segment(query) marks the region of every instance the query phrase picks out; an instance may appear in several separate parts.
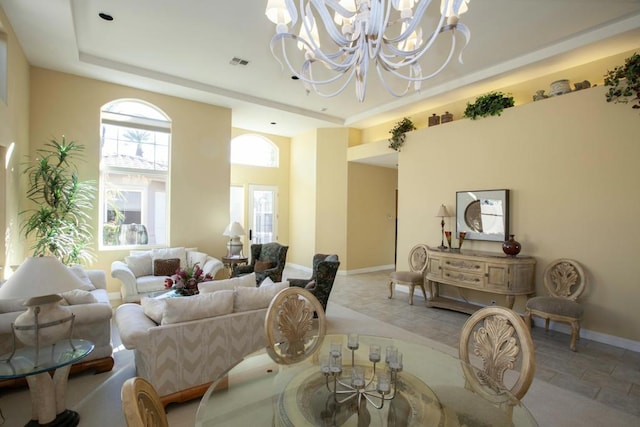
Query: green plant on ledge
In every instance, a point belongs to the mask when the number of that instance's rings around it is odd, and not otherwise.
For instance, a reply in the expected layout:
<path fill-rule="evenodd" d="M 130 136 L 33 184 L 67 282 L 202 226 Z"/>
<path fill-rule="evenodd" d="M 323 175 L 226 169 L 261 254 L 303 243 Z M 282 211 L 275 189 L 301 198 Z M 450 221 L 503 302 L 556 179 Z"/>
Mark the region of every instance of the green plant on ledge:
<path fill-rule="evenodd" d="M 496 92 L 490 92 L 484 95 L 477 97 L 473 104 L 468 103 L 464 112 L 464 116 L 469 118 L 475 120 L 479 117 L 495 116 L 496 115 L 500 116 L 504 108 L 514 107 L 514 100 L 512 96 L 503 93 L 498 91 Z"/>
<path fill-rule="evenodd" d="M 90 262 L 93 258 L 88 246 L 92 239 L 89 212 L 92 208 L 96 190 L 93 181 L 80 181 L 74 159 L 85 147 L 72 141 L 67 143 L 63 135 L 61 143 L 53 139 L 42 148 L 37 150 L 38 158 L 27 167 L 24 172 L 28 177 L 27 197 L 35 207 L 19 213 L 27 216 L 20 228 L 26 239 L 33 235 L 35 240 L 31 248 L 34 256 L 54 256 L 67 265 Z"/>
<path fill-rule="evenodd" d="M 400 149 L 404 143 L 406 137 L 405 133 L 416 129 L 415 125 L 409 118 L 405 117 L 392 128 L 389 132 L 392 136 L 388 139 L 389 143 L 389 147 L 397 151 L 400 151 Z"/>
<path fill-rule="evenodd" d="M 632 102 L 632 109 L 640 109 L 640 54 L 635 53 L 630 57 L 625 59 L 625 64 L 614 68 L 613 70 L 609 70 L 605 76 L 604 82 L 605 86 L 610 86 L 609 91 L 605 94 L 607 102 L 624 103 Z"/>

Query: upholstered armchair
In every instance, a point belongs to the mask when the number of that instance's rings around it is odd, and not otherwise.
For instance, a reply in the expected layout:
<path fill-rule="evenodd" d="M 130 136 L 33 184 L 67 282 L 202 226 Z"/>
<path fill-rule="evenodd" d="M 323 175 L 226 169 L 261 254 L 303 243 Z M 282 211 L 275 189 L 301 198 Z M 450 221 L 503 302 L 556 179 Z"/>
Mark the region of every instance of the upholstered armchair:
<path fill-rule="evenodd" d="M 312 264 L 313 264 L 312 276 L 308 279 L 301 279 L 289 278 L 287 279 L 291 286 L 303 287 L 310 291 L 320 302 L 325 311 L 329 297 L 340 263 L 337 255 L 317 254 L 313 258 Z"/>
<path fill-rule="evenodd" d="M 252 273 L 256 273 L 256 284 L 259 285 L 264 279 L 268 277 L 274 282 L 278 282 L 282 281 L 282 274 L 285 266 L 288 247 L 275 242 L 263 244 L 251 244 L 251 263 L 248 265 L 239 265 L 234 267 L 232 277 L 236 277 Z"/>

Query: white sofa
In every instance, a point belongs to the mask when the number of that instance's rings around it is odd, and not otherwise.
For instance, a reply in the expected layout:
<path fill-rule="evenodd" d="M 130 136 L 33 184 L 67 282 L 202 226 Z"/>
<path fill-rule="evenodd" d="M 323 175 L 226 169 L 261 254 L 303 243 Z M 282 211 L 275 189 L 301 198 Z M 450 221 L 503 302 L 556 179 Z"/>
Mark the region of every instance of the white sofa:
<path fill-rule="evenodd" d="M 174 248 L 163 248 L 144 251 L 131 251 L 124 261 L 113 261 L 111 268 L 111 276 L 121 281 L 121 294 L 123 302 L 139 302 L 142 296 L 146 296 L 152 293 L 165 290 L 164 283 L 166 275 L 154 275 L 154 264 L 156 260 L 163 260 L 175 258 L 180 259 L 180 268 L 191 267 L 197 262 L 202 269 L 204 275 L 209 274 L 215 278 L 217 272 L 223 268 L 223 263 L 218 259 L 210 256 L 193 248 L 176 247 Z"/>
<path fill-rule="evenodd" d="M 149 381 L 157 391 L 164 405 L 196 398 L 202 396 L 212 382 L 248 354 L 261 348 L 266 344 L 264 322 L 268 306 L 275 293 L 289 286 L 287 282 L 265 284 L 256 289 L 255 274 L 237 278 L 200 283 L 200 295 L 186 297 L 158 298 L 143 298 L 140 304 L 124 304 L 118 307 L 115 313 L 115 322 L 125 348 L 134 350 L 137 375 Z"/>
<path fill-rule="evenodd" d="M 110 371 L 115 363 L 112 356 L 111 329 L 112 310 L 106 289 L 106 273 L 102 270 L 86 270 L 79 266 L 70 268 L 80 279 L 78 288 L 82 291 L 62 294 L 63 298 L 68 302 L 69 308 L 75 315 L 73 330 L 73 338 L 86 339 L 94 343 L 95 348 L 88 356 L 72 366 L 71 373 L 92 368 L 96 373 Z M 5 354 L 10 352 L 12 348 L 12 330 L 11 325 L 19 314 L 26 309 L 19 300 L 0 300 L 0 354 Z M 8 385 L 13 380 L 0 381 L 0 385 Z M 98 302 L 86 302 L 92 300 Z"/>

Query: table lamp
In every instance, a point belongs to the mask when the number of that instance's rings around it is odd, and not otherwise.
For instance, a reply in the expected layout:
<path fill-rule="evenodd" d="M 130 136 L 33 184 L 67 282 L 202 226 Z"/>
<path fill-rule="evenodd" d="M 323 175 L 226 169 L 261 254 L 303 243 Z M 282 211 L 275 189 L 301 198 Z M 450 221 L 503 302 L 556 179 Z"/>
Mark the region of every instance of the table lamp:
<path fill-rule="evenodd" d="M 229 257 L 241 257 L 242 255 L 243 244 L 240 239 L 240 236 L 244 236 L 245 232 L 241 224 L 234 221 L 227 226 L 223 233 L 223 235 L 231 237 L 227 245 Z"/>
<path fill-rule="evenodd" d="M 73 315 L 66 307 L 60 306 L 59 302 L 63 298 L 58 294 L 79 288 L 83 285 L 80 279 L 56 258 L 48 256 L 27 258 L 0 288 L 0 299 L 26 299 L 24 305 L 28 309 L 16 318 L 13 325 L 14 335 L 19 341 L 28 346 L 33 346 L 37 349 L 54 343 L 64 338 L 70 337 Z"/>
<path fill-rule="evenodd" d="M 439 209 L 436 215 L 436 217 L 441 217 L 441 221 L 442 237 L 441 244 L 438 248 L 442 250 L 446 249 L 447 248 L 444 244 L 444 229 L 445 223 L 444 218 L 450 216 L 444 204 L 442 204 Z"/>

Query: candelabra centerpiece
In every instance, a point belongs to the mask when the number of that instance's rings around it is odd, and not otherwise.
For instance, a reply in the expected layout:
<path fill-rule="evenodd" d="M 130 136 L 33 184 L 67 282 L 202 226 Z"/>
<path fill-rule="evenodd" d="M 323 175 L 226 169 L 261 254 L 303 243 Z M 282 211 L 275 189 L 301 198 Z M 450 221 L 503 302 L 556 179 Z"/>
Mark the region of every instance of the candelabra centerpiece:
<path fill-rule="evenodd" d="M 333 394 L 334 400 L 339 405 L 355 398 L 359 412 L 361 407 L 361 403 L 368 402 L 377 409 L 382 409 L 385 401 L 395 399 L 398 375 L 403 369 L 402 359 L 404 355 L 394 346 L 387 346 L 385 350 L 385 367 L 379 369 L 378 364 L 381 360 L 381 345 L 371 344 L 369 348 L 369 360 L 372 364 L 370 375 L 367 379 L 365 366 L 355 364 L 355 351 L 359 349 L 359 339 L 357 334 L 348 334 L 347 346 L 351 353 L 351 364 L 348 377 L 343 376 L 342 349 L 342 342 L 331 343 L 329 354 L 320 357 L 321 371 L 324 375 L 327 390 Z"/>

